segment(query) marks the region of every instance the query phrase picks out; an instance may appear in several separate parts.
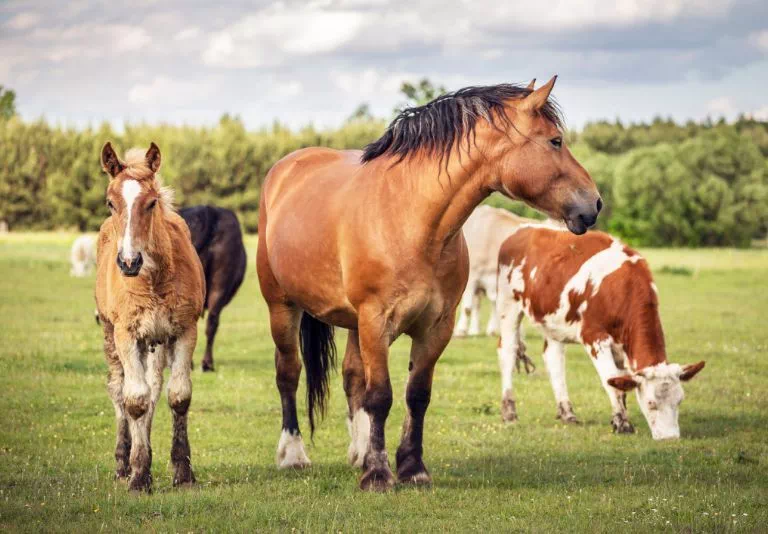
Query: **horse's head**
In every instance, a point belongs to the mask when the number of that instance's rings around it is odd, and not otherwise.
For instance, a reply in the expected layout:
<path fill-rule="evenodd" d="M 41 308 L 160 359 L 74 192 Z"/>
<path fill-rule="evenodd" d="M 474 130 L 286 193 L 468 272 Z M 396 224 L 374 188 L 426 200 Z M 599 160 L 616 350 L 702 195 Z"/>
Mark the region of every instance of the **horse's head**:
<path fill-rule="evenodd" d="M 155 175 L 160 168 L 161 156 L 159 148 L 153 143 L 145 154 L 141 151 L 128 151 L 126 163 L 120 160 L 109 142 L 103 146 L 101 157 L 102 167 L 111 177 L 106 196 L 107 205 L 111 213 L 111 221 L 118 245 L 116 261 L 123 275 L 130 277 L 139 275 L 143 265 L 152 263 L 151 257 L 145 253 L 152 240 L 153 228 L 161 222 L 155 218 L 162 218 L 162 211 L 157 205 L 163 203 L 163 190 L 157 182 Z"/>
<path fill-rule="evenodd" d="M 573 233 L 581 234 L 594 225 L 603 204 L 595 184 L 589 174 L 575 159 L 566 145 L 555 104 L 548 100 L 556 79 L 556 75 L 547 84 L 533 91 L 533 81 L 529 86 L 530 93 L 521 98 L 513 98 L 506 101 L 504 111 L 507 120 L 498 122 L 496 130 L 498 137 L 493 159 L 497 162 L 497 188 L 501 193 L 524 202 L 558 220 L 563 220 Z"/>

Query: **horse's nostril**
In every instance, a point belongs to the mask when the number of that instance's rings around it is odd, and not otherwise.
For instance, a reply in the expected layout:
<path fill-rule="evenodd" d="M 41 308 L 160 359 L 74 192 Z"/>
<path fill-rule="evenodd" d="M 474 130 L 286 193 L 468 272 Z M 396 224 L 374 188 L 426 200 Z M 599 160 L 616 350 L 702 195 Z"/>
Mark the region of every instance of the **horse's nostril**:
<path fill-rule="evenodd" d="M 603 204 L 603 202 L 601 198 L 598 198 L 596 207 L 598 213 L 602 210 Z"/>

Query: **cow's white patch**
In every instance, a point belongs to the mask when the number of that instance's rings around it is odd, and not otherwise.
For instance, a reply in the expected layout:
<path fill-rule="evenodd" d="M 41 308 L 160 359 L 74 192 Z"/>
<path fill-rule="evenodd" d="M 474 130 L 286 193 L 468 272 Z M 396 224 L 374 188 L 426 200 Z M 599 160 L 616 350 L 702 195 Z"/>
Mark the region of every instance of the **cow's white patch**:
<path fill-rule="evenodd" d="M 125 228 L 125 232 L 121 241 L 121 251 L 124 259 L 133 259 L 137 253 L 134 250 L 132 237 L 131 226 L 132 211 L 133 205 L 141 190 L 141 186 L 137 180 L 127 180 L 123 182 L 122 193 L 124 199 L 127 218 Z"/>
<path fill-rule="evenodd" d="M 368 449 L 370 440 L 370 416 L 362 409 L 358 409 L 355 413 L 352 418 L 347 421 L 350 438 L 350 444 L 348 450 L 348 460 L 350 464 L 356 467 L 362 467 L 364 459 Z"/>
<path fill-rule="evenodd" d="M 281 434 L 277 450 L 276 461 L 278 468 L 303 468 L 312 465 L 306 454 L 301 436 L 298 432 L 294 434 L 284 429 Z"/>
<path fill-rule="evenodd" d="M 651 430 L 654 440 L 675 439 L 680 437 L 679 420 L 679 406 L 685 396 L 679 379 L 682 369 L 680 365 L 676 364 L 661 363 L 654 366 L 646 367 L 633 376 L 642 384 L 636 390 L 638 402 Z"/>
<path fill-rule="evenodd" d="M 604 279 L 609 275 L 617 270 L 627 261 L 634 263 L 642 259 L 638 254 L 628 255 L 623 244 L 619 240 L 614 240 L 609 247 L 595 254 L 583 263 L 575 275 L 566 283 L 560 296 L 560 302 L 557 310 L 543 318 L 542 323 L 548 335 L 562 342 L 582 342 L 581 334 L 582 322 L 578 321 L 569 322 L 565 319 L 570 309 L 570 302 L 569 297 L 572 292 L 578 295 L 584 294 L 589 286 L 592 292 L 581 304 L 578 309 L 579 315 L 582 315 L 588 306 L 589 297 L 597 294 Z"/>

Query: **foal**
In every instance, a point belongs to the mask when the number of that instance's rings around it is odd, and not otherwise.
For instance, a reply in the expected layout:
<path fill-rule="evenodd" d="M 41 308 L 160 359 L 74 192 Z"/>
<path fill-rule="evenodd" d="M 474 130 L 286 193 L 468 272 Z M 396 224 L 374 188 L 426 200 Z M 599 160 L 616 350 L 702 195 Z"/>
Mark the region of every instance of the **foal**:
<path fill-rule="evenodd" d="M 102 149 L 102 167 L 111 176 L 106 196 L 111 215 L 101 226 L 98 243 L 96 297 L 97 308 L 104 332 L 104 347 L 108 370 L 108 391 L 114 406 L 117 421 L 116 474 L 118 478 L 130 478 L 129 489 L 150 492 L 152 483 L 150 433 L 155 407 L 161 391 L 164 367 L 170 366 L 171 372 L 167 395 L 173 415 L 173 434 L 171 458 L 175 471 L 173 482 L 174 486 L 194 483 L 187 432 L 187 414 L 191 400 L 190 368 L 197 337 L 197 321 L 202 312 L 205 293 L 203 269 L 191 241 L 187 225 L 173 209 L 171 191 L 162 187 L 156 174 L 161 165 L 161 153 L 153 142 L 146 154 L 135 149 L 128 152 L 125 163 L 119 159 L 108 142 Z"/>
<path fill-rule="evenodd" d="M 430 398 L 435 364 L 452 336 L 456 309 L 467 281 L 469 267 L 466 244 L 460 228 L 477 205 L 494 191 L 526 202 L 567 223 L 572 232 L 581 233 L 594 224 L 602 203 L 593 181 L 564 145 L 557 108 L 548 100 L 555 78 L 538 90 L 510 85 L 466 88 L 400 114 L 379 140 L 368 146 L 364 152 L 309 148 L 291 153 L 272 167 L 261 191 L 257 266 L 261 290 L 269 309 L 283 419 L 277 457 L 279 467 L 301 467 L 309 464 L 298 427 L 296 395 L 301 367 L 298 354 L 300 345 L 307 373 L 310 428 L 315 412 L 322 413 L 328 391 L 328 376 L 335 357 L 332 325 L 350 329 L 343 367 L 344 388 L 347 395 L 351 436 L 349 460 L 364 471 L 359 483 L 363 490 L 385 490 L 394 484 L 385 446 L 384 426 L 393 401 L 388 367 L 389 345 L 403 333 L 413 338 L 406 395 L 407 413 L 396 458 L 399 481 L 420 484 L 431 480 L 422 458 L 423 423 Z"/>

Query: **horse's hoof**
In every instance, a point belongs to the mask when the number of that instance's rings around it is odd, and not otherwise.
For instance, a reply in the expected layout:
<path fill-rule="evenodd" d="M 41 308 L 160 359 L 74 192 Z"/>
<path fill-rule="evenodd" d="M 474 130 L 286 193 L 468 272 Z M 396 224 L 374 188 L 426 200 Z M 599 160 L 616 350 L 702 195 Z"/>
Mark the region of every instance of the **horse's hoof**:
<path fill-rule="evenodd" d="M 391 490 L 395 485 L 395 479 L 389 467 L 386 468 L 372 469 L 367 470 L 361 477 L 359 484 L 360 489 L 364 491 L 381 492 L 385 492 Z"/>
<path fill-rule="evenodd" d="M 208 363 L 210 362 L 203 361 L 202 364 L 202 371 L 205 372 L 211 372 L 215 371 L 214 366 L 212 362 Z"/>
<path fill-rule="evenodd" d="M 397 467 L 397 477 L 399 482 L 404 484 L 421 485 L 426 485 L 431 484 L 431 478 L 424 464 L 420 454 L 416 454 L 413 450 L 410 451 L 406 448 L 399 449 L 396 457 Z"/>
<path fill-rule="evenodd" d="M 129 491 L 136 493 L 145 493 L 150 494 L 152 491 L 152 479 L 151 474 L 148 472 L 142 475 L 135 475 L 130 479 L 129 486 Z"/>
<path fill-rule="evenodd" d="M 175 476 L 174 474 L 173 485 L 175 487 L 188 487 L 193 486 L 196 482 L 194 474 L 190 466 L 186 465 L 176 467 Z"/>

